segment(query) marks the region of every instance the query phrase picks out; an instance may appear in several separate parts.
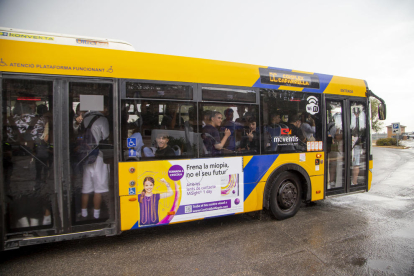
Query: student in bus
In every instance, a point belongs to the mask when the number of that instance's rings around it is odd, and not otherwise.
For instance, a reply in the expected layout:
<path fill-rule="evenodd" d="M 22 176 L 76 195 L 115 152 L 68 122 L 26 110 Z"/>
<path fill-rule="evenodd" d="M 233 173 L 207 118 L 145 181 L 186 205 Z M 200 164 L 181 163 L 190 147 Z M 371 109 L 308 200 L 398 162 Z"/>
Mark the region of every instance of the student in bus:
<path fill-rule="evenodd" d="M 36 102 L 17 101 L 13 111 L 14 114 L 13 121 L 15 125 L 11 128 L 19 131 L 15 132 L 16 136 L 13 142 L 18 142 L 22 150 L 29 155 L 31 159 L 35 161 L 36 175 L 35 182 L 31 189 L 21 190 L 19 192 L 18 198 L 12 202 L 11 207 L 16 223 L 16 228 L 25 227 L 34 227 L 42 224 L 47 225 L 51 223 L 51 215 L 49 210 L 46 205 L 44 194 L 46 189 L 40 182 L 41 171 L 44 169 L 44 177 L 47 175 L 48 167 L 48 161 L 49 153 L 47 148 L 40 155 L 39 144 L 44 135 L 45 125 L 45 117 L 43 117 L 42 106 L 39 110 L 42 116 L 40 118 L 36 113 Z M 39 167 L 44 165 L 44 168 Z"/>
<path fill-rule="evenodd" d="M 236 124 L 233 119 L 234 117 L 234 110 L 230 108 L 229 108 L 224 111 L 224 114 L 225 118 L 222 123 L 221 132 L 224 132 L 226 128 L 230 130 L 231 134 L 226 142 L 226 143 L 224 147 L 229 150 L 234 151 L 236 148 L 236 132 L 235 134 L 236 128 Z"/>
<path fill-rule="evenodd" d="M 49 128 L 48 109 L 46 105 L 42 104 L 37 107 L 37 111 L 39 118 L 35 126 L 36 132 L 35 142 L 36 156 L 37 157 L 36 162 L 36 181 L 41 181 L 42 179 L 45 181 L 48 173 L 49 163 Z"/>
<path fill-rule="evenodd" d="M 291 115 L 293 116 L 289 116 L 289 128 L 291 132 L 291 135 L 294 136 L 298 137 L 301 142 L 306 142 L 306 137 L 304 136 L 302 131 L 300 127 L 301 127 L 301 118 L 297 115 Z"/>
<path fill-rule="evenodd" d="M 157 149 L 155 153 L 155 157 L 159 157 L 162 158 L 168 156 L 175 156 L 175 153 L 173 149 L 168 145 L 169 139 L 167 134 L 168 133 L 163 131 L 163 132 L 158 133 L 156 138 L 157 148 Z"/>
<path fill-rule="evenodd" d="M 184 127 L 184 121 L 182 117 L 181 117 L 179 113 L 179 105 L 176 103 L 170 103 L 166 105 L 166 110 L 161 122 L 161 128 L 170 129 L 180 129 Z"/>
<path fill-rule="evenodd" d="M 160 127 L 159 126 L 159 105 L 156 103 L 154 103 L 142 102 L 141 107 L 141 112 L 142 122 L 144 127 L 148 127 L 151 129 Z"/>
<path fill-rule="evenodd" d="M 331 105 L 327 105 L 327 109 L 329 113 L 327 123 L 327 137 L 328 163 L 328 181 L 328 189 L 334 188 L 342 186 L 342 181 L 337 181 L 337 173 L 338 165 L 342 166 L 343 159 L 342 155 L 343 147 L 342 122 L 341 113 L 334 113 L 332 116 L 332 110 Z"/>
<path fill-rule="evenodd" d="M 202 127 L 203 129 L 206 125 L 211 123 L 211 117 L 212 111 L 210 110 L 206 110 L 203 112 L 202 119 L 203 117 L 202 122 Z"/>
<path fill-rule="evenodd" d="M 81 215 L 84 219 L 88 217 L 88 203 L 90 194 L 94 193 L 93 199 L 94 207 L 94 211 L 93 216 L 95 219 L 99 219 L 100 215 L 102 199 L 102 194 L 109 192 L 109 164 L 105 164 L 103 158 L 103 154 L 100 150 L 95 162 L 90 164 L 84 164 L 83 169 L 83 183 L 82 192 Z M 85 113 L 81 122 L 86 126 L 90 123 L 95 116 L 99 116 L 92 125 L 91 128 L 96 145 L 102 140 L 108 138 L 110 134 L 109 129 L 110 129 L 108 119 L 103 115 L 107 113 L 107 106 L 106 104 L 103 111 L 90 111 Z"/>
<path fill-rule="evenodd" d="M 167 192 L 154 194 L 153 191 L 155 182 L 153 177 L 147 176 L 142 183 L 144 187 L 142 191 L 138 196 L 138 200 L 140 208 L 140 226 L 144 226 L 151 225 L 159 223 L 159 211 L 158 213 L 159 205 L 159 200 L 162 199 L 173 196 L 174 193 L 169 183 L 164 179 L 158 180 L 163 183 L 167 188 Z"/>
<path fill-rule="evenodd" d="M 257 129 L 257 121 L 255 117 L 250 117 L 248 120 L 249 131 L 248 131 L 246 136 L 242 138 L 241 146 L 238 150 L 244 151 L 255 152 L 259 152 L 259 148 L 260 144 L 259 139 L 259 135 Z"/>
<path fill-rule="evenodd" d="M 76 105 L 76 109 L 75 116 L 73 122 L 73 130 L 76 135 L 79 128 L 81 123 L 82 123 L 83 117 L 85 113 L 84 111 L 80 111 L 80 103 L 78 103 L 77 107 Z"/>
<path fill-rule="evenodd" d="M 365 125 L 365 114 L 363 110 L 362 112 L 360 107 L 356 106 L 357 107 L 352 107 L 351 122 L 350 126 L 352 135 L 352 174 L 351 185 L 358 185 L 358 179 L 360 168 L 360 158 L 363 153 L 362 150 L 362 143 L 365 130 L 366 126 Z"/>
<path fill-rule="evenodd" d="M 202 130 L 203 142 L 208 154 L 214 155 L 218 155 L 222 153 L 222 150 L 228 138 L 231 134 L 230 130 L 226 128 L 224 131 L 224 137 L 220 141 L 220 135 L 218 129 L 222 123 L 223 117 L 221 113 L 217 111 L 212 111 L 209 122 Z"/>
<path fill-rule="evenodd" d="M 284 128 L 288 128 L 287 126 L 281 123 L 281 114 L 276 112 L 271 114 L 270 119 L 270 124 L 266 127 L 266 131 L 270 137 L 270 151 L 276 151 L 278 146 L 277 137 L 281 137 L 281 129 Z"/>
<path fill-rule="evenodd" d="M 305 136 L 307 141 L 315 141 L 315 137 L 314 137 L 316 132 L 315 121 L 309 113 L 303 112 L 301 116 L 301 125 L 300 127 L 302 131 L 304 136 Z"/>

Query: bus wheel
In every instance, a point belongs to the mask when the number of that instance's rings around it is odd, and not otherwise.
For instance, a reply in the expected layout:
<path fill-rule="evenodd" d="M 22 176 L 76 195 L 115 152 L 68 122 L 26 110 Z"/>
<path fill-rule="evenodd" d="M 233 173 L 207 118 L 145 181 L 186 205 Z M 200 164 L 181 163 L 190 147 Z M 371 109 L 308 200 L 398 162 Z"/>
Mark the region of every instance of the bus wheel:
<path fill-rule="evenodd" d="M 289 172 L 283 172 L 277 177 L 273 180 L 272 187 L 270 193 L 270 208 L 272 213 L 277 220 L 281 220 L 289 218 L 295 215 L 298 211 L 300 207 L 301 201 L 301 196 L 302 192 L 300 180 L 296 175 Z"/>

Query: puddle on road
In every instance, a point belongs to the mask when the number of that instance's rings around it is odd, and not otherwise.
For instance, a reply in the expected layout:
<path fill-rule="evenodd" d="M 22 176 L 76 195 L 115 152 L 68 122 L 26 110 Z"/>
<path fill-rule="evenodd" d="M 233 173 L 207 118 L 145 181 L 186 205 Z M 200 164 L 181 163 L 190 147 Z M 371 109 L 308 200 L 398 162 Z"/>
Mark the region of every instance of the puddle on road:
<path fill-rule="evenodd" d="M 354 258 L 351 260 L 351 264 L 355 266 L 363 267 L 366 266 L 369 272 L 371 270 L 377 271 L 380 271 L 388 273 L 392 273 L 393 271 L 392 263 L 382 260 L 369 260 L 363 257 L 358 257 L 360 258 Z"/>
<path fill-rule="evenodd" d="M 408 226 L 401 229 L 399 229 L 393 232 L 391 235 L 395 237 L 410 239 L 414 239 L 414 222 L 408 225 Z"/>
<path fill-rule="evenodd" d="M 356 258 L 352 259 L 351 264 L 352 262 L 352 265 L 360 266 L 360 267 L 365 265 L 367 261 L 367 259 L 362 257 L 358 258 Z"/>
<path fill-rule="evenodd" d="M 367 262 L 367 266 L 371 269 L 382 271 L 389 271 L 387 272 L 393 271 L 393 268 L 391 263 L 383 260 L 368 260 Z"/>

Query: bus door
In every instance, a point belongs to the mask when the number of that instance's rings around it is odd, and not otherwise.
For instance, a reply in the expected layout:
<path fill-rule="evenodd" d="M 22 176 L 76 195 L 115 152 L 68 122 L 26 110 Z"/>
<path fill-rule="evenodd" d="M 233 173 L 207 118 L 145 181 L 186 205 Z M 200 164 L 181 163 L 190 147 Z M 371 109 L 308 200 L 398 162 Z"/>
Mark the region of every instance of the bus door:
<path fill-rule="evenodd" d="M 54 125 L 56 121 L 56 113 L 55 102 L 57 93 L 54 88 L 55 80 L 48 78 L 35 78 L 27 76 L 4 76 L 0 79 L 2 92 L 1 96 L 2 128 L 1 142 L 2 146 L 2 161 L 0 182 L 2 201 L 0 205 L 3 209 L 2 214 L 3 233 L 2 238 L 9 239 L 20 236 L 24 233 L 27 237 L 53 234 L 59 215 L 59 197 L 56 190 L 56 175 L 55 171 L 56 161 Z"/>
<path fill-rule="evenodd" d="M 2 152 L 0 186 L 1 235 L 0 240 L 4 238 L 6 249 L 34 243 L 50 236 L 54 240 L 65 239 L 58 236 L 60 234 L 80 232 L 84 235 L 116 234 L 115 213 L 115 189 L 114 182 L 115 176 L 114 163 L 115 157 L 113 143 L 117 140 L 115 120 L 116 101 L 113 101 L 115 86 L 112 80 L 93 80 L 46 77 L 4 75 L 0 77 L 1 101 Z"/>
<path fill-rule="evenodd" d="M 326 97 L 326 133 L 327 149 L 326 176 L 326 195 L 330 195 L 353 192 L 360 190 L 367 190 L 367 170 L 368 166 L 367 149 L 367 110 L 365 100 L 353 100 L 337 97 Z"/>
<path fill-rule="evenodd" d="M 68 224 L 70 232 L 77 232 L 100 229 L 114 229 L 115 216 L 114 177 L 114 149 L 113 145 L 116 138 L 114 127 L 114 89 L 115 85 L 112 81 L 79 79 L 79 80 L 70 79 L 65 84 L 68 94 L 67 106 L 68 110 L 66 118 L 67 144 L 69 151 L 68 161 L 69 165 L 68 183 L 70 183 L 67 201 L 69 219 Z"/>

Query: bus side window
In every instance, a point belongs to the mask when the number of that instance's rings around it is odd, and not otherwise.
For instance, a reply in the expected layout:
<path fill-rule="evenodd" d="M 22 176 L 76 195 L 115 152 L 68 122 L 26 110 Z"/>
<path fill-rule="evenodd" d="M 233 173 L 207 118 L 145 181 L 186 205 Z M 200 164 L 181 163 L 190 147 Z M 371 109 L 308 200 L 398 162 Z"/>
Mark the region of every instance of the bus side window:
<path fill-rule="evenodd" d="M 202 126 L 201 135 L 203 145 L 202 155 L 209 156 L 249 155 L 260 153 L 260 137 L 257 112 L 254 105 L 224 104 L 204 104 L 199 107 L 202 112 L 200 125 Z"/>
<path fill-rule="evenodd" d="M 121 127 L 125 161 L 154 160 L 161 160 L 183 158 L 190 158 L 195 156 L 195 152 L 196 134 L 192 128 L 185 128 L 184 116 L 190 108 L 195 109 L 194 104 L 190 103 L 180 104 L 172 102 L 151 100 L 123 100 L 123 106 L 134 106 L 129 114 L 124 116 Z M 134 148 L 127 145 L 127 140 L 133 133 L 140 133 L 142 140 L 142 146 L 140 151 L 136 152 Z M 186 125 L 190 126 L 189 121 Z"/>
<path fill-rule="evenodd" d="M 324 149 L 318 147 L 323 144 L 315 142 L 322 142 L 322 118 L 320 112 L 320 106 L 321 98 L 319 94 L 313 94 L 300 92 L 265 89 L 261 89 L 260 94 L 262 109 L 261 119 L 263 123 L 262 132 L 262 148 L 264 152 L 271 153 L 281 153 L 315 151 L 321 151 Z M 314 147 L 308 149 L 308 145 L 313 145 Z"/>

